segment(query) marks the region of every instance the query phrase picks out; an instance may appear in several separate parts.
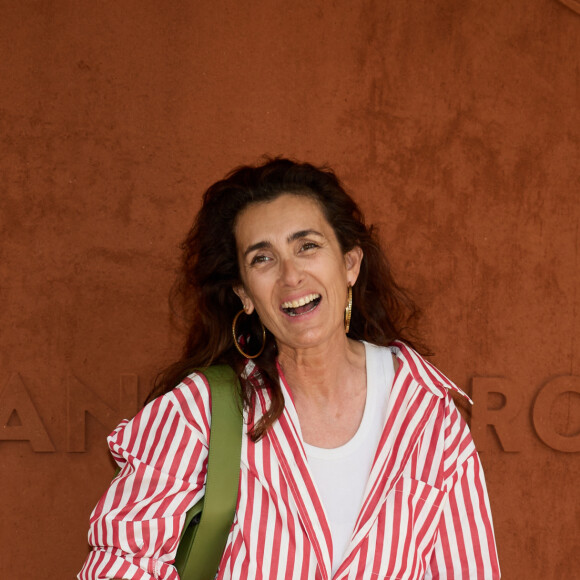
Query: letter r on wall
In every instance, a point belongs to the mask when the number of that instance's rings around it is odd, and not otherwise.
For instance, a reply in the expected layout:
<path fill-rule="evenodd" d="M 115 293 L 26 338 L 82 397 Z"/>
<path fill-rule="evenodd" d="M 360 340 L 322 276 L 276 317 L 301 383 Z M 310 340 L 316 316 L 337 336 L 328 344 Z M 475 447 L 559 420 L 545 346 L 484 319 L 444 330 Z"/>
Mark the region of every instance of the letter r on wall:
<path fill-rule="evenodd" d="M 507 379 L 499 377 L 473 377 L 472 382 L 472 399 L 474 404 L 472 409 L 471 424 L 471 430 L 479 451 L 489 451 L 493 449 L 491 430 L 494 431 L 504 452 L 519 452 L 521 448 L 521 430 L 517 418 L 522 408 L 522 396 L 512 382 Z M 499 394 L 503 400 L 503 405 L 499 407 L 490 407 L 490 399 L 492 394 Z"/>

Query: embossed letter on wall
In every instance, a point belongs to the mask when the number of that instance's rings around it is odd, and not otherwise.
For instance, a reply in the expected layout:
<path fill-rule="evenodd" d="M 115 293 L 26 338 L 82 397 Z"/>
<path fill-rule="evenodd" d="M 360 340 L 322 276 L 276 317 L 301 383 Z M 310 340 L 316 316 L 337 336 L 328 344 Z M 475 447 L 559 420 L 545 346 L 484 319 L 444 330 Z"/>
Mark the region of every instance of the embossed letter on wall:
<path fill-rule="evenodd" d="M 86 418 L 89 414 L 108 430 L 112 429 L 121 418 L 134 416 L 138 409 L 138 377 L 134 374 L 122 374 L 119 378 L 119 398 L 118 408 L 114 409 L 104 401 L 92 390 L 73 376 L 67 377 L 66 423 L 67 427 L 66 452 L 86 452 Z M 21 376 L 17 373 L 13 373 L 0 394 L 0 441 L 29 441 L 33 452 L 53 452 L 57 451 L 47 430 L 42 418 L 27 389 Z"/>
<path fill-rule="evenodd" d="M 535 434 L 547 446 L 556 451 L 569 453 L 580 452 L 580 376 L 561 376 L 549 380 L 539 391 L 534 400 L 526 404 L 522 390 L 508 379 L 500 377 L 475 377 L 472 382 L 472 398 L 474 402 L 471 420 L 471 428 L 479 451 L 491 451 L 498 448 L 493 442 L 492 432 L 496 435 L 503 452 L 524 452 L 529 444 L 529 436 Z M 529 424 L 530 409 L 533 426 Z"/>

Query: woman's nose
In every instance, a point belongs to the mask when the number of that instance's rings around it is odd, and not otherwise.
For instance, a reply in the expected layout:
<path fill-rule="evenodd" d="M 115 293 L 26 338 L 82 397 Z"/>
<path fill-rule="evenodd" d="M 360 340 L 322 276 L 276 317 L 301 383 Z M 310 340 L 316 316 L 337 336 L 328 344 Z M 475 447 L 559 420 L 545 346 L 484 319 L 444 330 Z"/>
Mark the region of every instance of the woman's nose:
<path fill-rule="evenodd" d="M 299 284 L 302 280 L 303 274 L 303 270 L 294 258 L 288 258 L 281 261 L 281 281 L 286 285 L 291 286 L 295 286 Z"/>

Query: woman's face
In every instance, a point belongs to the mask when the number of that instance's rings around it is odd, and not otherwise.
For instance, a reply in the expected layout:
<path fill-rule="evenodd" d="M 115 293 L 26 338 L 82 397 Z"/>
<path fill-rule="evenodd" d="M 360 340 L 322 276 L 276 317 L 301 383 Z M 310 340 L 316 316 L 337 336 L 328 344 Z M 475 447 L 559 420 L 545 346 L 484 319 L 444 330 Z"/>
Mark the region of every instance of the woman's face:
<path fill-rule="evenodd" d="M 344 336 L 344 312 L 347 301 L 347 286 L 356 283 L 363 252 L 357 247 L 343 255 L 333 230 L 316 201 L 308 197 L 292 194 L 284 194 L 270 202 L 252 204 L 239 214 L 235 226 L 235 233 L 242 284 L 234 289 L 240 298 L 247 313 L 256 310 L 262 322 L 276 338 L 279 350 L 287 348 L 299 349 L 322 345 L 336 337 Z"/>

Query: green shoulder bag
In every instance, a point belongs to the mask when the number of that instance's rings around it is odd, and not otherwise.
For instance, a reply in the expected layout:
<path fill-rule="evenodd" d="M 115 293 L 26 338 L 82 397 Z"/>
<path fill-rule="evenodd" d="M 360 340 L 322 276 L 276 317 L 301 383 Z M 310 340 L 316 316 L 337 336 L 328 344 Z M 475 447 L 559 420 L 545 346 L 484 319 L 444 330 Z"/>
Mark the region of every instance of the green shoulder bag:
<path fill-rule="evenodd" d="M 211 394 L 211 422 L 205 493 L 204 497 L 187 512 L 185 523 L 174 563 L 181 580 L 214 580 L 218 568 L 235 514 L 239 481 L 243 417 L 237 401 L 238 379 L 232 368 L 226 365 L 216 365 L 200 370 L 209 382 Z"/>

